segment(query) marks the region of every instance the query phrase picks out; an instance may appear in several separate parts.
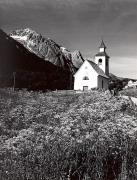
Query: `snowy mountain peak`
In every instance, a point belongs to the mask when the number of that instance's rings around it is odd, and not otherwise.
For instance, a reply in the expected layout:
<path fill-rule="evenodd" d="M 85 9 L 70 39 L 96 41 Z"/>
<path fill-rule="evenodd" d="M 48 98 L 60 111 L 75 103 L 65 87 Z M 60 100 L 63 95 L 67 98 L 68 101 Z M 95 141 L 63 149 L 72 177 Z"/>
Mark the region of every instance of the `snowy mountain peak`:
<path fill-rule="evenodd" d="M 60 47 L 61 50 L 64 51 L 69 51 L 64 47 Z"/>
<path fill-rule="evenodd" d="M 23 30 L 29 33 L 29 32 L 33 32 L 35 31 L 30 28 L 26 28 Z"/>
<path fill-rule="evenodd" d="M 28 35 L 32 33 L 35 34 L 39 34 L 37 32 L 29 28 L 24 28 L 26 29 L 19 29 L 15 30 L 10 33 L 10 36 L 23 36 Z"/>
<path fill-rule="evenodd" d="M 75 72 L 78 67 L 79 69 L 79 64 L 83 63 L 83 58 L 80 52 L 79 51 L 75 51 L 72 53 L 64 47 L 59 45 L 51 39 L 49 38 L 44 37 L 33 30 L 29 28 L 25 28 L 27 29 L 14 30 L 16 31 L 11 32 L 10 36 L 17 41 L 24 45 L 28 50 L 32 52 L 38 56 L 42 58 L 46 61 L 48 61 L 56 65 L 72 71 Z"/>
<path fill-rule="evenodd" d="M 75 50 L 73 53 L 73 55 L 82 56 L 80 51 L 79 50 Z"/>

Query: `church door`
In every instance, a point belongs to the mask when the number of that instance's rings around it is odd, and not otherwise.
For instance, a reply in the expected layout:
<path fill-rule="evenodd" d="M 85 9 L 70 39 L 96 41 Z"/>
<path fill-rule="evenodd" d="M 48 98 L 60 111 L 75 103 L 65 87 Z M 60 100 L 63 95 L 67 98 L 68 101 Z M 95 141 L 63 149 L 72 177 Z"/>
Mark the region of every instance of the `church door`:
<path fill-rule="evenodd" d="M 88 91 L 88 86 L 83 86 L 83 91 Z"/>

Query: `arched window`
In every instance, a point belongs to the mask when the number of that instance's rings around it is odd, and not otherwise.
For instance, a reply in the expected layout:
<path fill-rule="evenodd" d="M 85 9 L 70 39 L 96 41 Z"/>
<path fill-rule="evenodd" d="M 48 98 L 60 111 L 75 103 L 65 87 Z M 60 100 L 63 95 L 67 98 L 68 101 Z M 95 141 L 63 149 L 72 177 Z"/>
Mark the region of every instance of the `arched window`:
<path fill-rule="evenodd" d="M 83 79 L 84 80 L 89 80 L 88 76 L 84 76 Z"/>
<path fill-rule="evenodd" d="M 99 59 L 98 64 L 101 65 L 102 63 L 102 59 Z"/>

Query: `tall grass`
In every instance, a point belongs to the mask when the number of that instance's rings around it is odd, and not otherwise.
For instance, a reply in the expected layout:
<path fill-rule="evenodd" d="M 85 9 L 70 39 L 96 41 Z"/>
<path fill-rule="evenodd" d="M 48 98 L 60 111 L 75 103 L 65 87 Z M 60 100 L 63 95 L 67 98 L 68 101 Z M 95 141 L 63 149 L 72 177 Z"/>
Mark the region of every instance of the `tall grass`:
<path fill-rule="evenodd" d="M 96 91 L 92 91 L 88 93 L 77 93 L 73 91 L 61 91 L 44 93 L 40 92 L 29 92 L 25 90 L 19 91 L 13 91 L 9 89 L 0 89 L 0 118 L 0 174 L 1 180 L 86 180 L 131 180 L 137 179 L 137 155 L 136 157 L 137 147 L 136 139 L 137 137 L 137 120 L 132 113 L 129 113 L 130 109 L 130 105 L 128 101 L 123 99 L 120 97 L 112 97 L 108 92 Z"/>

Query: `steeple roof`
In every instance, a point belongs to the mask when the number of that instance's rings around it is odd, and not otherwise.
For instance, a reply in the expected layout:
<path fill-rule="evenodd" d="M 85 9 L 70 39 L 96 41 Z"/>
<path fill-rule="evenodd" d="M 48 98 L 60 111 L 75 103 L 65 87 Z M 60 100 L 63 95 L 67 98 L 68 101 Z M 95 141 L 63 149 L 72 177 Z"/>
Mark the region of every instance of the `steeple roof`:
<path fill-rule="evenodd" d="M 101 44 L 99 48 L 103 48 L 106 49 L 106 46 L 103 40 L 102 39 Z"/>

